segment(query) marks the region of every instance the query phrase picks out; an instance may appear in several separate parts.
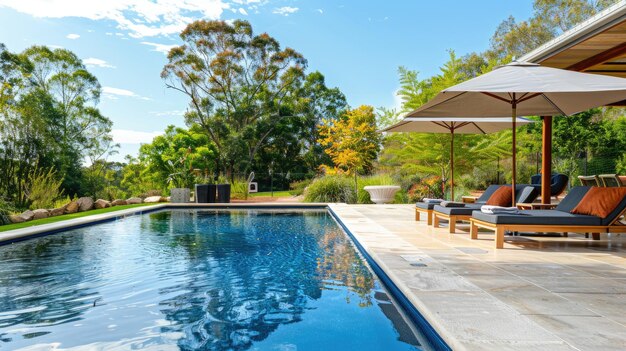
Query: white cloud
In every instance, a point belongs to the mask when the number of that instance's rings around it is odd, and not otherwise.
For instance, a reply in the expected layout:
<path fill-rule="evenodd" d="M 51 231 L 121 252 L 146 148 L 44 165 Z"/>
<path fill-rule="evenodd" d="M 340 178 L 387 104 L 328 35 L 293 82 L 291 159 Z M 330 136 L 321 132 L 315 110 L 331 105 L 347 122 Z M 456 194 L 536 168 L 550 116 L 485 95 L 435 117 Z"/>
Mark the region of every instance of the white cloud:
<path fill-rule="evenodd" d="M 296 7 L 292 7 L 286 6 L 285 7 L 277 8 L 273 11 L 273 13 L 285 16 L 289 16 L 289 15 L 294 13 L 298 11 L 300 9 Z"/>
<path fill-rule="evenodd" d="M 401 89 L 397 88 L 393 93 L 393 97 L 394 105 L 392 108 L 396 109 L 398 112 L 402 110 L 403 102 L 404 102 L 402 98 L 399 94 Z"/>
<path fill-rule="evenodd" d="M 317 9 L 316 11 L 320 13 L 321 14 L 323 14 L 323 9 Z"/>
<path fill-rule="evenodd" d="M 256 4 L 264 2 L 266 0 L 233 0 L 233 2 L 237 4 L 244 5 Z"/>
<path fill-rule="evenodd" d="M 144 97 L 137 94 L 129 90 L 111 87 L 105 86 L 106 87 L 102 87 L 103 96 L 108 99 L 115 100 L 119 99 L 119 97 L 128 97 L 140 99 L 145 100 L 151 100 L 150 98 Z"/>
<path fill-rule="evenodd" d="M 241 14 L 246 16 L 248 15 L 247 11 L 243 8 L 239 8 L 238 11 Z"/>
<path fill-rule="evenodd" d="M 65 37 L 72 40 L 74 40 L 80 38 L 80 35 L 76 34 L 69 34 Z"/>
<path fill-rule="evenodd" d="M 196 18 L 219 19 L 224 9 L 230 6 L 222 0 L 115 0 L 97 1 L 75 0 L 0 0 L 0 7 L 6 7 L 40 18 L 54 18 L 77 17 L 95 20 L 110 20 L 116 22 L 118 28 L 129 32 L 131 37 L 144 37 L 164 35 L 179 33 L 185 26 Z"/>
<path fill-rule="evenodd" d="M 108 63 L 104 60 L 103 60 L 96 58 L 85 58 L 87 59 L 83 59 L 83 63 L 88 67 L 92 67 L 111 68 L 116 68 L 116 67 Z"/>
<path fill-rule="evenodd" d="M 153 138 L 164 133 L 159 131 L 151 132 L 147 132 L 131 130 L 117 129 L 113 129 L 111 132 L 113 139 L 114 143 L 127 144 L 133 144 L 148 143 L 152 142 Z"/>
<path fill-rule="evenodd" d="M 154 111 L 148 112 L 151 114 L 159 117 L 163 117 L 165 116 L 169 117 L 176 116 L 183 116 L 186 111 L 182 110 L 172 110 L 168 111 Z"/>
<path fill-rule="evenodd" d="M 171 45 L 148 42 L 143 41 L 145 42 L 141 42 L 141 44 L 152 46 L 154 49 L 152 51 L 160 52 L 166 55 L 168 54 L 170 50 L 179 45 Z"/>

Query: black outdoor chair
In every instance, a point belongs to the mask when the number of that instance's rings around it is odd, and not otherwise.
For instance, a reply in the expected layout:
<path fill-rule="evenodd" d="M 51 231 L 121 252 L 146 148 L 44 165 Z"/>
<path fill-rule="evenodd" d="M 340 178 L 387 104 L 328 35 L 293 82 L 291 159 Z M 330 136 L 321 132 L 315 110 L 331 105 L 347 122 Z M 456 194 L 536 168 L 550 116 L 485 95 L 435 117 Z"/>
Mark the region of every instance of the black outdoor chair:
<path fill-rule="evenodd" d="M 565 190 L 569 181 L 569 177 L 564 174 L 556 173 L 551 176 L 550 196 L 555 198 L 562 194 Z M 539 191 L 541 188 L 541 174 L 536 174 L 531 177 L 531 185 L 538 188 Z"/>

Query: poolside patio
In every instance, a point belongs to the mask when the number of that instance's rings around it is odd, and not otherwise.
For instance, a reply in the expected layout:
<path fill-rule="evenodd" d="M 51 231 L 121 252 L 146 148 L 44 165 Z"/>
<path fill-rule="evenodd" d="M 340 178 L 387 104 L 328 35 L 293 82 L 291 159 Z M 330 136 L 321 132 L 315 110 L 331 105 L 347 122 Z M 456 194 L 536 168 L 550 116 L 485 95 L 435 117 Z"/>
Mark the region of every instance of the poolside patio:
<path fill-rule="evenodd" d="M 479 240 L 469 240 L 469 225 L 458 225 L 459 234 L 449 234 L 447 228 L 434 228 L 426 225 L 425 221 L 414 222 L 414 205 L 357 205 L 331 204 L 331 208 L 369 253 L 454 350 L 621 350 L 626 349 L 626 316 L 624 306 L 626 302 L 626 235 L 602 235 L 599 241 L 588 240 L 581 234 L 571 234 L 567 237 L 506 237 L 504 250 L 494 250 L 493 232 L 479 232 Z"/>

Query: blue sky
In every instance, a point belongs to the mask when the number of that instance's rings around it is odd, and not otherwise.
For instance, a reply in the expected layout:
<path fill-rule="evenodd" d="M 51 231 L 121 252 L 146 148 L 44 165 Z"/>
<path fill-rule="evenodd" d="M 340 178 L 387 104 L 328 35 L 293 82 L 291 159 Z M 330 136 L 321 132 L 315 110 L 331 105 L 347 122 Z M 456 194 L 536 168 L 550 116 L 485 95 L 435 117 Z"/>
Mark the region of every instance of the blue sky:
<path fill-rule="evenodd" d="M 394 93 L 398 87 L 397 68 L 403 66 L 420 72 L 421 77 L 431 76 L 447 60 L 449 48 L 455 50 L 458 55 L 485 50 L 498 24 L 510 15 L 521 21 L 532 15 L 532 1 L 483 0 L 479 1 L 434 1 L 400 0 L 375 1 L 339 0 L 30 0 L 0 0 L 0 41 L 15 53 L 35 44 L 70 49 L 83 59 L 103 87 L 103 95 L 98 108 L 114 122 L 114 139 L 121 144 L 120 154 L 110 159 L 121 161 L 126 154 L 136 155 L 140 142 L 148 142 L 169 124 L 184 126 L 182 114 L 187 106 L 187 101 L 181 94 L 165 88 L 159 74 L 166 61 L 164 52 L 170 47 L 181 43 L 177 34 L 189 22 L 196 19 L 245 19 L 250 21 L 256 33 L 266 32 L 277 39 L 283 47 L 288 46 L 302 53 L 309 62 L 309 71 L 318 70 L 324 74 L 328 85 L 341 88 L 351 106 L 367 104 L 377 107 L 393 107 L 398 103 Z"/>

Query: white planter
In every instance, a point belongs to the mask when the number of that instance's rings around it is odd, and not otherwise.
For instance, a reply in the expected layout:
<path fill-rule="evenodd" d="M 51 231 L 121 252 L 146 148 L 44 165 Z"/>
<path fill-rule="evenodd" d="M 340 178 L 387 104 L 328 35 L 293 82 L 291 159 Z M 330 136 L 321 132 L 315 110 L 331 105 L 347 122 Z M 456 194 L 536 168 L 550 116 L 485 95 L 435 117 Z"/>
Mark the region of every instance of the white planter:
<path fill-rule="evenodd" d="M 365 186 L 363 189 L 369 193 L 371 201 L 377 204 L 383 204 L 392 202 L 395 196 L 395 193 L 400 190 L 400 186 L 390 185 L 381 185 L 379 186 Z"/>
<path fill-rule="evenodd" d="M 190 201 L 190 189 L 188 188 L 174 188 L 172 189 L 171 190 L 171 195 L 170 202 L 173 203 L 189 203 Z"/>

